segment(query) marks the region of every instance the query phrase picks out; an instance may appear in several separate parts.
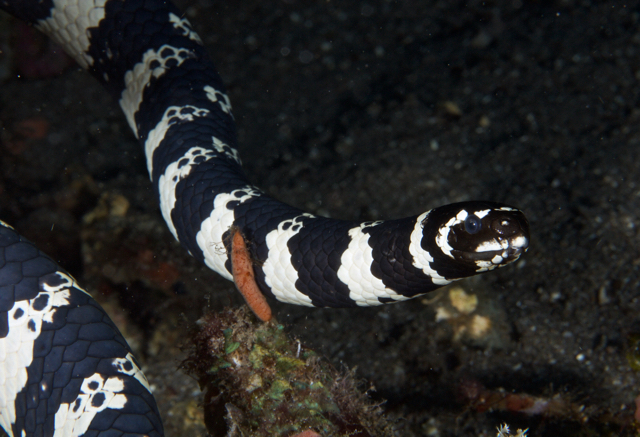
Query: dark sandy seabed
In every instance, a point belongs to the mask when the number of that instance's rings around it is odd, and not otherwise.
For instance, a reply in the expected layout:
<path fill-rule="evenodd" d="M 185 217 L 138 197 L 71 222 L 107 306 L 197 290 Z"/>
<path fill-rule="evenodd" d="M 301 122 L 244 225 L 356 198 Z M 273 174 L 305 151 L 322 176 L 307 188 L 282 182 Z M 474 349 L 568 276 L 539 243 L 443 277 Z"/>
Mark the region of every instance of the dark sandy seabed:
<path fill-rule="evenodd" d="M 475 199 L 501 201 L 521 208 L 531 221 L 531 250 L 515 265 L 460 283 L 467 294 L 477 296 L 478 306 L 471 315 L 453 314 L 447 290 L 397 305 L 355 310 L 323 310 L 272 303 L 276 316 L 292 334 L 339 366 L 357 367 L 358 376 L 372 384 L 399 436 L 491 436 L 500 422 L 528 429 L 531 436 L 590 435 L 634 435 L 634 400 L 640 393 L 636 371 L 639 319 L 640 209 L 640 42 L 638 2 L 542 1 L 264 1 L 209 2 L 184 0 L 179 3 L 205 43 L 228 87 L 238 127 L 240 152 L 251 180 L 279 199 L 318 214 L 347 219 L 369 220 L 413 215 L 440 204 Z M 108 307 L 136 350 L 156 390 L 169 435 L 203 435 L 198 412 L 199 391 L 195 381 L 175 370 L 181 357 L 178 347 L 188 326 L 204 312 L 242 304 L 232 285 L 189 258 L 164 227 L 147 175 L 144 158 L 118 107 L 92 78 L 73 65 L 56 77 L 28 79 L 11 74 L 3 82 L 0 95 L 1 155 L 0 216 L 63 264 Z M 481 389 L 560 400 L 533 416 L 498 405 L 494 412 L 477 411 L 470 392 Z M 3 38 L 16 48 L 16 23 L 4 18 Z M 492 325 L 487 332 L 474 332 L 468 323 L 477 314 Z M 43 136 L 24 131 L 25 119 L 47 126 Z M 99 205 L 122 205 L 124 197 L 130 203 L 126 214 Z M 3 59 L 3 67 L 19 62 L 20 49 Z M 454 317 L 436 321 L 446 310 Z"/>

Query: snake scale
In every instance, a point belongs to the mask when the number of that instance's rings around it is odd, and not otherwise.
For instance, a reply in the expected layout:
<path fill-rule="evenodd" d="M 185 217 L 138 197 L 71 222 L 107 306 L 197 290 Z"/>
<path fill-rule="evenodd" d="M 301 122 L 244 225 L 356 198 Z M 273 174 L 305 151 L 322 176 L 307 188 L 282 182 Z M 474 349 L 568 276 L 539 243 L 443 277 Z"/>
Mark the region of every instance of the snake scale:
<path fill-rule="evenodd" d="M 172 234 L 190 254 L 224 277 L 234 281 L 255 313 L 265 321 L 272 317 L 265 296 L 293 304 L 321 307 L 370 306 L 408 300 L 456 280 L 512 263 L 529 247 L 529 229 L 526 217 L 515 208 L 492 202 L 474 201 L 445 205 L 410 218 L 359 223 L 318 217 L 275 200 L 256 188 L 244 175 L 236 146 L 235 126 L 228 95 L 197 34 L 175 6 L 161 0 L 0 0 L 0 7 L 50 36 L 109 91 L 120 105 L 133 132 L 145 150 L 148 170 L 163 216 Z M 123 337 L 101 308 L 64 270 L 5 223 L 0 224 L 0 424 L 11 436 L 163 436 L 162 424 L 149 386 Z"/>

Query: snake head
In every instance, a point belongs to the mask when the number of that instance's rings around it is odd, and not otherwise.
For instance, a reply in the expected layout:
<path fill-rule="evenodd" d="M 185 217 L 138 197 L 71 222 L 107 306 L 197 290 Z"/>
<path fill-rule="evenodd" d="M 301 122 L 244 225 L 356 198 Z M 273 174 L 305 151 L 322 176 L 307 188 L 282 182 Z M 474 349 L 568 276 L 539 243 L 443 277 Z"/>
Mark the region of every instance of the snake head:
<path fill-rule="evenodd" d="M 436 233 L 431 237 L 444 256 L 441 261 L 453 259 L 460 267 L 465 266 L 468 271 L 475 273 L 494 269 L 516 261 L 528 248 L 530 238 L 528 221 L 522 212 L 509 206 L 492 202 L 465 202 L 434 209 L 427 219 L 439 221 Z M 438 260 L 436 256 L 434 262 L 438 265 Z"/>

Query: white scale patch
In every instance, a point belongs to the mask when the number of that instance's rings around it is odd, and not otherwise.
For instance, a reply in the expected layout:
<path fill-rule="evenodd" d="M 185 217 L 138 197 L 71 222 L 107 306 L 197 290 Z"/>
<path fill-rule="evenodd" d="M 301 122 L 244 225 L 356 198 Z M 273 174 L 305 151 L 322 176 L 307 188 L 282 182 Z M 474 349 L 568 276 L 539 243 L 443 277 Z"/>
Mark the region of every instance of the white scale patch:
<path fill-rule="evenodd" d="M 444 254 L 452 258 L 454 258 L 452 253 L 453 249 L 448 242 L 448 238 L 450 231 L 452 227 L 465 221 L 469 214 L 465 210 L 461 210 L 456 216 L 452 218 L 444 225 L 440 228 L 436 237 L 436 242 Z"/>
<path fill-rule="evenodd" d="M 306 295 L 298 291 L 295 286 L 298 275 L 297 271 L 293 265 L 290 253 L 287 244 L 292 237 L 299 233 L 303 226 L 301 222 L 303 218 L 313 218 L 313 215 L 306 213 L 292 219 L 281 222 L 276 229 L 268 233 L 265 240 L 268 248 L 268 256 L 262 267 L 262 269 L 265 274 L 265 281 L 278 301 L 294 304 L 308 306 L 313 306 L 311 299 Z"/>
<path fill-rule="evenodd" d="M 185 18 L 181 18 L 176 15 L 172 13 L 169 13 L 169 21 L 173 24 L 174 28 L 181 32 L 183 36 L 185 36 L 199 44 L 202 45 L 203 43 L 201 39 L 197 33 L 193 31 L 193 27 L 189 21 Z"/>
<path fill-rule="evenodd" d="M 110 377 L 106 378 L 97 373 L 84 379 L 80 389 L 80 393 L 73 403 L 62 403 L 55 415 L 54 421 L 55 425 L 54 437 L 75 437 L 84 435 L 96 414 L 107 409 L 122 409 L 127 401 L 126 395 L 121 393 L 125 387 L 122 379 L 118 377 Z"/>
<path fill-rule="evenodd" d="M 520 236 L 512 240 L 512 247 L 519 248 L 527 247 L 529 243 L 528 239 L 524 236 Z"/>
<path fill-rule="evenodd" d="M 211 86 L 208 85 L 204 87 L 207 98 L 214 103 L 219 103 L 220 107 L 222 111 L 228 114 L 233 118 L 231 111 L 232 109 L 229 97 L 224 93 L 217 90 Z"/>
<path fill-rule="evenodd" d="M 162 214 L 170 230 L 176 239 L 178 239 L 176 229 L 171 219 L 171 212 L 175 206 L 176 198 L 175 190 L 178 183 L 190 174 L 194 165 L 197 165 L 196 161 L 201 162 L 207 161 L 215 156 L 211 150 L 200 147 L 192 147 L 181 157 L 176 161 L 167 166 L 163 175 L 161 175 L 158 181 L 158 185 L 160 196 L 160 206 Z"/>
<path fill-rule="evenodd" d="M 124 388 L 124 383 L 121 378 L 114 376 L 106 378 L 99 374 L 95 374 L 83 380 L 81 387 L 81 392 L 73 403 L 67 404 L 61 404 L 55 416 L 55 430 L 54 437 L 62 437 L 81 436 L 85 433 L 96 414 L 106 409 L 122 409 L 127 401 L 126 395 L 121 393 Z M 115 358 L 112 363 L 117 372 L 133 377 L 151 393 L 147 379 L 137 365 L 131 353 L 123 358 Z"/>
<path fill-rule="evenodd" d="M 91 0 L 79 2 L 75 0 L 53 0 L 54 7 L 50 17 L 40 21 L 34 26 L 64 48 L 67 53 L 76 60 L 80 66 L 86 69 L 94 64 L 94 59 L 86 53 L 90 46 L 89 34 L 88 29 L 96 27 L 105 15 L 104 6 L 107 0 Z"/>
<path fill-rule="evenodd" d="M 208 267 L 215 271 L 228 280 L 233 280 L 232 274 L 226 269 L 225 264 L 228 259 L 228 255 L 223 243 L 223 234 L 228 231 L 235 221 L 234 209 L 230 209 L 226 206 L 231 202 L 243 203 L 250 199 L 261 195 L 260 191 L 252 187 L 243 188 L 235 190 L 230 193 L 221 193 L 216 196 L 213 201 L 213 209 L 209 217 L 202 222 L 200 229 L 196 236 L 196 241 L 203 253 L 205 262 Z M 241 195 L 236 195 L 240 193 L 244 193 Z"/>
<path fill-rule="evenodd" d="M 167 63 L 171 61 L 176 61 L 172 68 L 178 67 L 187 59 L 195 57 L 194 53 L 187 49 L 174 47 L 169 45 L 163 45 L 158 50 L 150 49 L 144 53 L 142 61 L 136 64 L 132 70 L 127 71 L 124 78 L 125 84 L 125 88 L 121 96 L 119 103 L 137 139 L 139 138 L 137 125 L 135 123 L 135 115 L 138 111 L 143 98 L 144 89 L 148 86 L 151 77 L 158 78 L 162 76 L 168 70 Z M 153 62 L 155 68 L 150 68 Z"/>
<path fill-rule="evenodd" d="M 150 177 L 152 179 L 153 165 L 153 155 L 160 143 L 164 138 L 170 126 L 180 121 L 192 121 L 197 117 L 203 117 L 210 113 L 209 109 L 198 108 L 190 105 L 184 106 L 171 106 L 166 109 L 161 120 L 149 133 L 145 145 L 145 155 L 147 159 L 147 165 Z"/>
<path fill-rule="evenodd" d="M 495 269 L 499 265 L 504 262 L 504 258 L 507 256 L 506 252 L 510 244 L 507 239 L 500 240 L 494 239 L 493 240 L 484 242 L 477 247 L 476 251 L 480 252 L 493 251 L 497 251 L 504 250 L 503 256 L 499 255 L 495 255 L 491 260 L 487 261 L 479 260 L 475 262 L 478 268 L 478 272 L 483 272 Z"/>
<path fill-rule="evenodd" d="M 77 284 L 73 278 L 61 272 L 55 272 L 57 276 L 62 279 L 62 283 L 56 286 L 42 285 L 42 289 L 34 299 L 16 302 L 8 312 L 9 333 L 6 338 L 0 339 L 0 426 L 9 431 L 16 418 L 14 403 L 17 395 L 25 386 L 28 378 L 27 367 L 32 363 L 34 342 L 40 334 L 44 322 L 52 322 L 54 314 L 58 308 L 69 304 L 70 289 L 75 288 L 84 292 Z M 39 311 L 33 307 L 36 302 L 41 305 L 46 297 L 46 304 Z"/>
<path fill-rule="evenodd" d="M 218 152 L 224 154 L 231 159 L 235 161 L 240 165 L 242 165 L 239 155 L 237 150 L 228 145 L 217 138 L 212 136 L 213 146 Z"/>
<path fill-rule="evenodd" d="M 126 358 L 114 358 L 113 365 L 119 373 L 125 374 L 133 377 L 151 393 L 151 389 L 145 375 L 142 371 L 137 365 L 135 359 L 131 353 L 127 353 Z M 131 369 L 127 369 L 130 365 Z"/>
<path fill-rule="evenodd" d="M 421 247 L 421 243 L 423 236 L 423 227 L 422 222 L 428 217 L 430 210 L 417 217 L 415 225 L 410 237 L 410 242 L 409 251 L 413 258 L 413 266 L 423 271 L 425 275 L 430 276 L 435 285 L 445 285 L 451 283 L 452 281 L 446 279 L 440 275 L 432 268 L 430 263 L 434 261 L 433 257 Z"/>
<path fill-rule="evenodd" d="M 505 239 L 504 244 L 499 244 L 501 243 L 494 239 L 492 240 L 483 242 L 477 246 L 477 252 L 495 251 L 508 248 L 508 244 L 506 240 Z"/>
<path fill-rule="evenodd" d="M 340 267 L 337 273 L 338 278 L 347 285 L 350 291 L 349 296 L 358 306 L 372 306 L 381 305 L 379 298 L 390 298 L 397 301 L 407 300 L 408 298 L 398 294 L 393 290 L 388 288 L 384 285 L 383 281 L 373 275 L 371 271 L 371 266 L 373 262 L 373 250 L 369 244 L 370 234 L 362 232 L 365 228 L 376 226 L 382 222 L 375 222 L 366 225 L 362 224 L 349 230 L 349 234 L 351 241 L 346 251 L 342 254 Z"/>

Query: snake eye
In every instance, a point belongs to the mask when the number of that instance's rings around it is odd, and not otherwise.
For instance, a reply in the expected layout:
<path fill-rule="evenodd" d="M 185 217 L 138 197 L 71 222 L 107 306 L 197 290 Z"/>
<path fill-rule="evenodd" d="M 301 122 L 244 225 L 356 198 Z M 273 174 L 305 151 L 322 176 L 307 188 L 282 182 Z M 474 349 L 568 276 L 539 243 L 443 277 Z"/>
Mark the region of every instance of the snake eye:
<path fill-rule="evenodd" d="M 465 219 L 464 224 L 465 229 L 467 233 L 471 234 L 475 234 L 480 231 L 482 227 L 482 223 L 480 218 L 479 218 L 475 215 L 471 214 Z"/>

